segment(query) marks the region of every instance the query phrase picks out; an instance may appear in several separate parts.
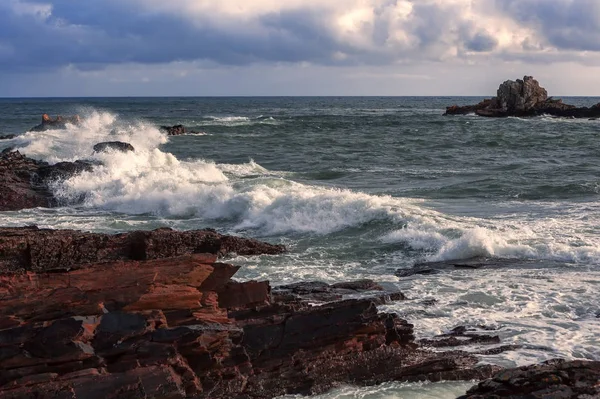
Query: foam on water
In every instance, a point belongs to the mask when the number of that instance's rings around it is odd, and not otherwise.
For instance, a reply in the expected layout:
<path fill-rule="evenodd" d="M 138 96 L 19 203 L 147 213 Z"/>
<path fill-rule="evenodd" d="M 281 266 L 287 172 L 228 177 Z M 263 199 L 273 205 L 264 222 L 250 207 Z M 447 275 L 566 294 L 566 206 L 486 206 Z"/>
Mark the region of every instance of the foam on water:
<path fill-rule="evenodd" d="M 375 222 L 390 224 L 397 228 L 380 238 L 386 244 L 401 244 L 419 252 L 429 260 L 461 259 L 479 255 L 556 259 L 573 262 L 600 262 L 600 246 L 597 229 L 591 218 L 579 220 L 568 214 L 561 218 L 527 220 L 520 215 L 502 220 L 496 220 L 454 216 L 428 209 L 421 200 L 374 195 L 348 190 L 305 185 L 288 179 L 288 174 L 269 171 L 253 161 L 242 165 L 220 164 L 205 160 L 183 161 L 159 148 L 169 139 L 155 127 L 143 122 L 124 124 L 110 113 L 92 112 L 80 126 L 70 126 L 66 129 L 24 134 L 17 141 L 20 150 L 30 156 L 51 162 L 91 159 L 101 161 L 103 165 L 53 185 L 56 196 L 68 203 L 83 197 L 85 208 L 136 215 L 148 214 L 168 218 L 195 218 L 208 223 L 217 220 L 227 220 L 234 231 L 253 230 L 262 235 L 301 234 L 329 234 Z M 129 141 L 137 150 L 133 153 L 111 152 L 93 153 L 92 148 L 98 141 Z M 588 236 L 581 231 L 591 231 Z"/>
<path fill-rule="evenodd" d="M 445 382 L 435 383 L 424 382 L 420 383 L 387 383 L 376 386 L 360 388 L 354 387 L 346 387 L 335 390 L 326 394 L 312 396 L 313 399 L 454 399 L 459 396 L 465 394 L 467 390 L 475 384 L 475 382 Z M 279 399 L 300 399 L 302 396 L 293 396 L 290 395 L 277 398 Z"/>

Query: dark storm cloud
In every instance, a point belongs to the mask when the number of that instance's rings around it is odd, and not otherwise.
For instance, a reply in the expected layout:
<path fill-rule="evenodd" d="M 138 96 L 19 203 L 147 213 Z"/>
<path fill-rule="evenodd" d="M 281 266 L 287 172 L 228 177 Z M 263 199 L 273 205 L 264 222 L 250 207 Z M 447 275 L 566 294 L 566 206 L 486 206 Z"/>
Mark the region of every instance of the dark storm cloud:
<path fill-rule="evenodd" d="M 600 1 L 596 0 L 495 0 L 498 8 L 520 23 L 532 27 L 551 45 L 564 50 L 600 51 Z"/>

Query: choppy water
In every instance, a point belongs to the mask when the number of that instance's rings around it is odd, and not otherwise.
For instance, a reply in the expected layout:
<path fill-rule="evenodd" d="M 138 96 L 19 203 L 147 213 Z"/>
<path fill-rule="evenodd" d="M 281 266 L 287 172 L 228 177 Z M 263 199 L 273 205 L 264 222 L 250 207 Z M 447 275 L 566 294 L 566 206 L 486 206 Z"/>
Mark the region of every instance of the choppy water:
<path fill-rule="evenodd" d="M 16 139 L 0 142 L 0 149 L 13 145 L 29 156 L 51 162 L 89 158 L 101 160 L 105 165 L 54 186 L 55 193 L 66 202 L 85 196 L 84 205 L 0 213 L 0 225 L 32 225 L 112 232 L 170 226 L 179 229 L 212 227 L 222 231 L 287 244 L 291 253 L 279 257 L 235 258 L 231 261 L 242 265 L 238 279 L 269 279 L 275 284 L 311 279 L 330 281 L 369 278 L 394 284 L 415 300 L 387 306 L 415 324 L 420 337 L 430 336 L 461 324 L 484 324 L 498 327 L 504 343 L 524 344 L 524 350 L 486 357 L 481 361 L 511 366 L 557 357 L 600 359 L 600 301 L 600 121 L 554 119 L 549 117 L 493 119 L 441 116 L 446 105 L 473 103 L 479 98 L 197 98 L 0 100 L 0 134 L 21 134 Z M 484 271 L 456 271 L 449 274 L 403 278 L 394 277 L 395 269 L 411 267 L 416 261 L 462 259 L 477 255 L 546 260 L 533 266 Z M 349 387 L 323 396 L 327 398 L 453 398 L 471 383 L 413 385 L 391 384 L 360 390 Z M 45 113 L 85 115 L 83 126 L 60 131 L 22 134 Z M 99 141 L 127 140 L 136 148 L 135 154 L 92 154 L 92 146 Z M 169 138 L 158 131 L 157 126 L 182 124 L 202 133 Z M 580 105 L 592 105 L 600 99 L 578 98 L 565 100 Z M 439 300 L 433 307 L 420 303 L 425 297 Z"/>

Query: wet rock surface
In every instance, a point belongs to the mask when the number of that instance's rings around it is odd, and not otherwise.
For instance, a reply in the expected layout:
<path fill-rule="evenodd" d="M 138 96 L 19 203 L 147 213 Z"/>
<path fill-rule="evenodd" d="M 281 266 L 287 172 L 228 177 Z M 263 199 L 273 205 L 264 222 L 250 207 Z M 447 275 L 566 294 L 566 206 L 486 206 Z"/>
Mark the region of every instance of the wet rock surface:
<path fill-rule="evenodd" d="M 7 140 L 16 138 L 17 136 L 13 134 L 8 134 L 10 135 L 0 135 L 0 140 Z"/>
<path fill-rule="evenodd" d="M 485 117 L 506 117 L 510 116 L 525 117 L 543 115 L 550 115 L 559 117 L 578 118 L 600 118 L 600 103 L 590 107 L 577 107 L 563 103 L 561 99 L 554 99 L 548 96 L 547 92 L 532 76 L 526 76 L 522 79 L 506 81 L 499 86 L 496 97 L 491 98 L 474 105 L 460 106 L 454 105 L 447 108 L 444 115 L 457 115 L 474 114 Z"/>
<path fill-rule="evenodd" d="M 55 180 L 67 178 L 83 171 L 91 171 L 94 164 L 86 161 L 64 162 L 53 165 L 26 157 L 18 152 L 9 149 L 0 153 L 0 211 L 8 211 L 39 207 L 49 207 L 57 205 L 57 202 L 48 188 L 48 184 Z"/>
<path fill-rule="evenodd" d="M 388 292 L 376 283 L 366 280 L 330 285 L 319 283 L 295 284 L 273 289 L 264 281 L 235 282 L 232 278 L 239 267 L 217 262 L 217 256 L 230 250 L 246 248 L 247 253 L 277 253 L 282 247 L 219 235 L 213 231 L 177 232 L 168 229 L 113 235 L 22 228 L 0 229 L 0 398 L 38 397 L 101 398 L 270 398 L 285 394 L 317 394 L 344 384 L 370 385 L 388 381 L 461 380 L 488 378 L 498 371 L 498 367 L 477 365 L 478 357 L 463 351 L 433 351 L 415 342 L 413 325 L 393 314 L 379 312 L 376 305 L 385 300 L 402 299 L 402 293 Z M 333 293 L 321 306 L 314 306 L 314 293 Z M 338 300 L 336 295 L 358 294 L 363 297 Z"/>
<path fill-rule="evenodd" d="M 518 267 L 519 269 L 540 267 L 542 264 L 546 266 L 556 262 L 547 260 L 532 260 L 486 257 L 475 257 L 463 260 L 454 260 L 434 262 L 417 263 L 413 267 L 409 268 L 398 269 L 395 273 L 398 277 L 424 276 L 461 270 L 472 270 L 474 273 L 481 269 L 487 270 L 492 269 L 513 268 Z"/>
<path fill-rule="evenodd" d="M 466 395 L 460 397 L 459 399 L 509 398 L 516 399 L 542 398 L 547 399 L 590 399 L 600 397 L 600 362 L 595 361 L 577 361 L 551 360 L 544 363 L 501 371 L 492 378 L 484 381 L 469 390 Z"/>
<path fill-rule="evenodd" d="M 111 150 L 122 151 L 122 152 L 135 151 L 134 147 L 130 144 L 125 142 L 115 141 L 109 142 L 102 142 L 97 144 L 92 147 L 95 152 L 103 152 Z"/>

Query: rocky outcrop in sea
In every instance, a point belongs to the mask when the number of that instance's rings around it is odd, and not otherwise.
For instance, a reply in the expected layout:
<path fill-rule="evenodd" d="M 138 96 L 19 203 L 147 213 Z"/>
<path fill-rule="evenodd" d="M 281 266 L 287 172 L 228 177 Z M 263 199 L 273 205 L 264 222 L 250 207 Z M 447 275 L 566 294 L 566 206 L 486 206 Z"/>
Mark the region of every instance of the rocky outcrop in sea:
<path fill-rule="evenodd" d="M 578 107 L 563 103 L 562 99 L 554 99 L 548 96 L 547 90 L 540 86 L 539 82 L 529 75 L 515 81 L 509 80 L 502 83 L 498 89 L 496 97 L 491 98 L 474 105 L 460 106 L 454 105 L 447 108 L 444 115 L 457 115 L 474 114 L 484 117 L 507 117 L 511 116 L 526 117 L 544 115 L 573 118 L 600 118 L 600 103 L 590 107 Z"/>

